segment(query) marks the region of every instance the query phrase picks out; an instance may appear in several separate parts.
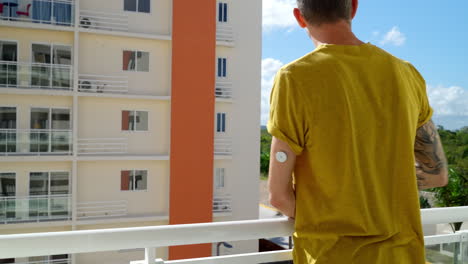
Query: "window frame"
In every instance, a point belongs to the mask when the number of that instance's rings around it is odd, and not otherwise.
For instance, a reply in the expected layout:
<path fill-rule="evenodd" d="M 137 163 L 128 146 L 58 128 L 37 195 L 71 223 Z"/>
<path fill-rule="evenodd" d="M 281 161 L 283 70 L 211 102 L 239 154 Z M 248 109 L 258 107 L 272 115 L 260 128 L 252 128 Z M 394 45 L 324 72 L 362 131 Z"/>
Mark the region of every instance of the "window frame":
<path fill-rule="evenodd" d="M 123 72 L 127 72 L 142 73 L 149 73 L 151 68 L 151 63 L 150 56 L 151 52 L 142 50 L 132 49 L 124 49 L 126 48 L 122 49 L 122 68 L 121 68 Z M 125 52 L 128 51 L 135 53 L 135 70 L 126 70 L 124 69 L 123 60 L 124 52 Z M 137 54 L 138 52 L 147 53 L 148 53 L 148 71 L 139 71 L 138 68 L 138 61 Z"/>
<path fill-rule="evenodd" d="M 59 107 L 41 106 L 37 106 L 31 105 L 29 111 L 29 124 L 30 130 L 35 130 L 54 131 L 72 131 L 73 129 L 73 115 L 71 107 Z M 48 122 L 49 120 L 48 128 L 44 129 L 36 129 L 31 127 L 31 121 L 32 109 L 35 108 L 49 109 L 48 116 Z M 68 129 L 53 129 L 51 128 L 52 124 L 52 110 L 68 110 L 70 118 L 70 128 Z"/>
<path fill-rule="evenodd" d="M 227 126 L 227 113 L 225 112 L 216 112 L 216 133 L 225 134 L 227 130 L 226 128 Z M 218 126 L 219 124 L 219 128 Z"/>
<path fill-rule="evenodd" d="M 19 41 L 17 40 L 4 39 L 0 39 L 0 42 L 8 42 L 15 43 L 16 45 L 16 63 L 19 63 L 20 53 L 19 45 Z M 19 86 L 18 79 L 19 81 L 19 74 L 20 72 L 17 68 L 16 75 L 16 79 L 17 81 L 16 86 Z"/>
<path fill-rule="evenodd" d="M 121 131 L 124 132 L 133 132 L 146 133 L 150 131 L 150 111 L 148 110 L 134 110 L 122 109 L 121 112 Z M 123 118 L 122 120 L 123 113 L 124 111 L 133 112 L 134 112 L 134 115 L 133 115 L 136 119 L 136 112 L 147 112 L 147 117 L 148 115 L 147 122 L 147 130 L 136 130 L 136 126 L 135 124 L 135 129 L 133 130 L 123 130 L 122 126 Z M 136 120 L 135 119 L 134 122 L 136 125 Z"/>
<path fill-rule="evenodd" d="M 221 191 L 225 190 L 227 185 L 226 182 L 226 173 L 227 169 L 224 167 L 215 167 L 214 179 L 214 183 L 215 191 Z M 223 185 L 222 186 L 218 186 L 219 182 L 218 171 L 222 171 L 222 181 Z"/>
<path fill-rule="evenodd" d="M 219 79 L 227 79 L 229 75 L 228 74 L 228 57 L 224 56 L 219 56 L 217 57 L 216 66 L 216 78 Z"/>
<path fill-rule="evenodd" d="M 124 12 L 128 12 L 142 14 L 146 14 L 151 15 L 153 10 L 152 5 L 153 7 L 152 0 L 148 0 L 150 4 L 149 12 L 142 12 L 138 11 L 138 4 L 140 0 L 135 0 L 136 6 L 136 10 L 134 11 L 130 10 L 126 10 L 125 7 L 125 0 L 122 1 L 123 6 L 122 9 Z"/>
<path fill-rule="evenodd" d="M 32 195 L 30 194 L 31 188 L 31 173 L 47 173 L 48 175 L 48 192 L 47 196 L 56 195 L 72 195 L 72 182 L 71 171 L 63 170 L 54 170 L 46 171 L 39 170 L 35 171 L 28 171 L 27 175 L 28 179 L 28 186 L 27 190 L 28 196 L 42 196 L 40 195 Z M 53 173 L 67 173 L 68 175 L 68 194 L 51 194 L 51 174 Z"/>
<path fill-rule="evenodd" d="M 120 172 L 120 191 L 123 192 L 147 192 L 148 190 L 149 180 L 148 182 L 149 176 L 149 169 L 143 168 L 145 169 L 137 169 L 134 168 L 130 169 L 121 169 Z M 131 177 L 135 177 L 135 172 L 138 171 L 146 171 L 146 189 L 140 190 L 135 189 L 136 185 L 136 182 L 134 178 L 132 182 L 133 184 L 132 189 L 129 188 L 129 190 L 122 190 L 122 172 L 125 171 L 133 172 L 133 176 L 129 176 Z"/>
<path fill-rule="evenodd" d="M 15 180 L 15 196 L 0 196 L 1 197 L 16 197 L 18 192 L 17 176 L 17 173 L 12 171 L 0 171 L 0 174 L 14 174 Z"/>
<path fill-rule="evenodd" d="M 228 11 L 229 9 L 229 5 L 227 1 L 217 1 L 217 23 L 229 23 L 229 15 Z"/>

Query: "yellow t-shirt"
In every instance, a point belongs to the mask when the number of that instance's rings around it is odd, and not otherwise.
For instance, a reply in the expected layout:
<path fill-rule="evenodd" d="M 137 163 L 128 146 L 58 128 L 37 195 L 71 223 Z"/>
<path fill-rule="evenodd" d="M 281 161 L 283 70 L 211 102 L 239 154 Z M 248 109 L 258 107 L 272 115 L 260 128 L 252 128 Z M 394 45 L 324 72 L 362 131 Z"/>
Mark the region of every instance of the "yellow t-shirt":
<path fill-rule="evenodd" d="M 421 264 L 425 263 L 417 184 L 414 163 L 414 145 L 417 128 L 430 119 L 432 111 L 427 99 L 425 81 L 411 64 L 401 60 L 370 44 L 352 46 L 323 44 L 307 55 L 281 68 L 276 76 L 271 96 L 271 106 L 268 130 L 272 135 L 288 143 L 297 156 L 293 177 L 296 191 L 296 208 L 294 242 L 294 264 L 312 263 L 319 264 Z"/>

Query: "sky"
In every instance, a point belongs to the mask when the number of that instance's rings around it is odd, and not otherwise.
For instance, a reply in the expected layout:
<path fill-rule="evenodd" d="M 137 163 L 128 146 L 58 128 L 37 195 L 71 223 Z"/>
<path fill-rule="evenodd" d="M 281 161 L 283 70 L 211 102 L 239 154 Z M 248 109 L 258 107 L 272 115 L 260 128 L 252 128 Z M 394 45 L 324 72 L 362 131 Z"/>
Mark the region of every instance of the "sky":
<path fill-rule="evenodd" d="M 434 111 L 433 121 L 447 129 L 455 130 L 468 125 L 468 51 L 466 47 L 468 40 L 468 17 L 465 13 L 468 9 L 468 1 L 464 0 L 438 1 L 416 0 L 394 0 L 390 1 L 376 0 L 360 0 L 359 7 L 356 17 L 353 21 L 353 31 L 362 41 L 369 42 L 384 49 L 400 58 L 411 62 L 421 73 L 426 80 L 428 96 Z M 292 10 L 296 5 L 296 0 L 263 0 L 262 103 L 261 125 L 265 125 L 268 119 L 269 103 L 269 97 L 274 75 L 281 66 L 310 52 L 315 48 L 303 29 L 298 27 L 292 14 Z"/>

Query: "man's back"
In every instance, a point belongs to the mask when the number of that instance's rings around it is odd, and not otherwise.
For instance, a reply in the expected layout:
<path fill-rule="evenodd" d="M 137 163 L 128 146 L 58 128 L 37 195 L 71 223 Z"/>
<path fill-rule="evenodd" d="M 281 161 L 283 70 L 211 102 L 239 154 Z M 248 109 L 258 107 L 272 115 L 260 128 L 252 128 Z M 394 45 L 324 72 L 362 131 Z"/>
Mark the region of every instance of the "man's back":
<path fill-rule="evenodd" d="M 276 77 L 271 99 L 273 106 L 268 126 L 269 132 L 275 137 L 288 143 L 297 156 L 294 171 L 296 198 L 296 223 L 294 259 L 296 263 L 357 263 L 386 263 L 413 264 L 424 263 L 424 248 L 420 221 L 417 185 L 415 174 L 414 144 L 417 128 L 429 120 L 432 113 L 427 101 L 424 81 L 412 66 L 369 44 L 357 45 L 321 45 L 313 52 L 283 67 Z"/>

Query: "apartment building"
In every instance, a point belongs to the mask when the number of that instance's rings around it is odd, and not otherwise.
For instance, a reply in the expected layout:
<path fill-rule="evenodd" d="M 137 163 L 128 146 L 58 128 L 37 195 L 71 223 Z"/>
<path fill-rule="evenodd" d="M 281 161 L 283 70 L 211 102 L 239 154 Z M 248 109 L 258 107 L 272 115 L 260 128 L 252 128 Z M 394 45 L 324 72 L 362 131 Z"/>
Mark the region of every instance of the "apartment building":
<path fill-rule="evenodd" d="M 0 0 L 0 234 L 65 231 L 252 219 L 258 219 L 258 194 L 261 32 L 261 1 L 233 0 Z M 51 256 L 39 256 L 22 259 L 0 259 L 0 263 L 127 263 L 144 258 L 144 250 L 136 249 L 113 252 Z M 237 242 L 220 244 L 156 249 L 156 257 L 166 259 L 257 251 L 257 241 Z"/>

